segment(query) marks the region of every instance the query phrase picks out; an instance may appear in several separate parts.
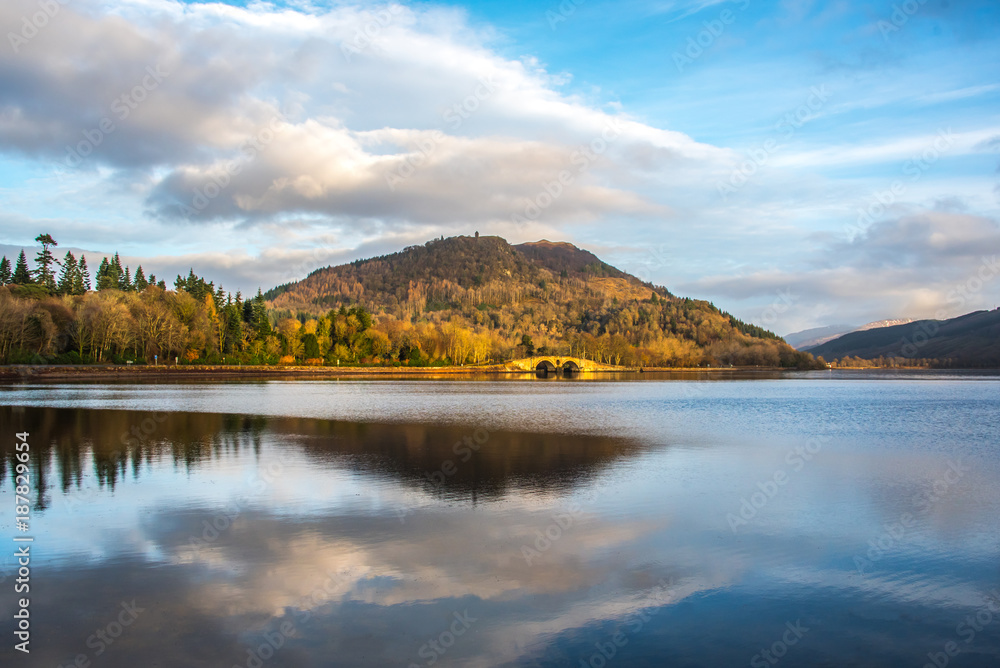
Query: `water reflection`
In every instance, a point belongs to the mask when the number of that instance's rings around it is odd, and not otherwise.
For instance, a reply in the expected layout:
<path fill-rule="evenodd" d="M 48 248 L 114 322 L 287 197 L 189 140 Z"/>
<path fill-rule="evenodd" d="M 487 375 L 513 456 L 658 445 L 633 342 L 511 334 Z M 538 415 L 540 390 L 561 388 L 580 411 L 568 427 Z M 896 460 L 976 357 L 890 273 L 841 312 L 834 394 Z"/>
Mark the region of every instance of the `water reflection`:
<path fill-rule="evenodd" d="M 988 424 L 995 423 L 996 401 L 969 387 L 952 396 L 909 387 L 854 396 L 843 390 L 826 402 L 855 422 L 840 421 L 811 465 L 796 473 L 766 427 L 794 441 L 815 431 L 823 389 L 785 399 L 764 383 L 689 397 L 647 384 L 631 402 L 596 397 L 583 384 L 569 384 L 620 422 L 638 421 L 655 439 L 525 432 L 494 426 L 501 421 L 442 426 L 172 411 L 166 413 L 85 408 L 0 406 L 0 420 L 7 429 L 30 431 L 35 492 L 32 602 L 35 628 L 30 665 L 61 666 L 82 655 L 95 666 L 567 666 L 757 665 L 794 627 L 796 643 L 781 647 L 783 665 L 923 665 L 952 641 L 962 649 L 951 666 L 995 666 L 1000 659 L 1000 616 L 994 616 L 967 644 L 956 628 L 968 615 L 990 610 L 991 591 L 1000 588 L 1000 468 Z M 725 519 L 780 467 L 796 475 L 737 531 Z M 924 512 L 914 512 L 914 498 L 929 492 L 953 458 L 968 463 L 967 471 Z M 860 572 L 855 561 L 908 511 L 915 520 Z M 12 506 L 12 453 L 4 441 L 0 509 Z M 452 393 L 447 406 L 499 404 L 503 396 Z M 125 605 L 137 611 L 134 620 L 107 641 L 94 634 L 118 620 Z M 568 399 L 546 394 L 553 412 L 593 420 Z M 671 443 L 682 422 L 707 434 L 696 446 Z M 12 600 L 0 596 L 0 634 L 11 637 Z M 364 399 L 382 407 L 401 400 L 387 384 Z M 297 388 L 278 386 L 267 401 L 294 401 Z M 14 665 L 8 645 L 0 650 L 2 665 Z M 517 424 L 518 413 L 506 410 L 503 425 Z M 10 560 L 0 563 L 3 578 L 12 578 Z M 897 440 L 876 429 L 891 423 Z M 741 439 L 725 441 L 735 425 Z"/>
<path fill-rule="evenodd" d="M 120 479 L 168 461 L 189 471 L 202 463 L 228 455 L 260 454 L 263 434 L 283 443 L 296 443 L 309 458 L 351 471 L 386 475 L 426 490 L 451 497 L 502 496 L 512 487 L 553 492 L 570 488 L 575 481 L 588 479 L 598 469 L 641 448 L 635 440 L 583 435 L 520 433 L 479 428 L 414 424 L 375 424 L 315 419 L 192 413 L 89 410 L 0 406 L 1 423 L 32 434 L 32 469 L 36 478 L 36 508 L 45 509 L 53 475 L 58 476 L 58 488 L 64 493 L 81 485 L 86 460 L 91 459 L 96 485 L 113 490 Z M 0 476 L 13 478 L 14 450 L 10 442 L 0 449 Z"/>

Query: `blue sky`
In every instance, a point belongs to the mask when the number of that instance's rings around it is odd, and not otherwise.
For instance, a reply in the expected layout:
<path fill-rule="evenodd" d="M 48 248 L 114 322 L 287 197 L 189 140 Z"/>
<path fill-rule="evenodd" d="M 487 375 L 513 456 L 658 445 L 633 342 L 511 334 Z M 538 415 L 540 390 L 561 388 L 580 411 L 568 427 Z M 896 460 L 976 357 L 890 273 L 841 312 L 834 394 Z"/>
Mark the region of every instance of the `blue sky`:
<path fill-rule="evenodd" d="M 685 295 L 706 298 L 741 317 L 784 333 L 814 326 L 898 317 L 950 317 L 1000 302 L 992 259 L 1000 249 L 1000 38 L 1000 7 L 994 2 L 664 2 L 316 3 L 181 3 L 169 0 L 72 0 L 34 31 L 25 27 L 39 11 L 38 0 L 11 0 L 0 11 L 7 38 L 0 48 L 0 248 L 9 255 L 47 231 L 64 247 L 122 256 L 163 277 L 194 269 L 230 289 L 252 291 L 302 277 L 316 267 L 395 250 L 443 234 L 493 233 L 517 242 L 544 238 L 573 241 L 626 270 Z"/>

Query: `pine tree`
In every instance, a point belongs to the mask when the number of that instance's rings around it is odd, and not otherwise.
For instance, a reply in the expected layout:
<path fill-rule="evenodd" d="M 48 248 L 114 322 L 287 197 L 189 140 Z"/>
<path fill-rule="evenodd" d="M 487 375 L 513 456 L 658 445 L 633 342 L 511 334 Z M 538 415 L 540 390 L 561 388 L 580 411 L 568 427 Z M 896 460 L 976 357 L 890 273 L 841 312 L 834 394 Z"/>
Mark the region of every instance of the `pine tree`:
<path fill-rule="evenodd" d="M 113 288 L 117 288 L 117 276 L 112 277 L 111 266 L 106 256 L 104 257 L 97 271 L 96 278 L 96 290 L 101 291 Z"/>
<path fill-rule="evenodd" d="M 0 259 L 0 284 L 7 284 L 11 282 L 12 274 L 10 262 L 4 255 L 1 261 Z"/>
<path fill-rule="evenodd" d="M 120 258 L 116 252 L 110 261 L 105 257 L 103 259 L 97 274 L 97 290 L 118 289 L 122 289 L 123 277 L 124 271 L 121 265 Z"/>
<path fill-rule="evenodd" d="M 129 268 L 127 265 L 124 269 L 124 272 L 121 276 L 119 282 L 119 289 L 123 291 L 132 291 L 134 288 L 131 277 Z"/>
<path fill-rule="evenodd" d="M 111 268 L 116 277 L 116 286 L 118 290 L 126 291 L 131 289 L 131 280 L 127 273 L 127 268 L 122 266 L 118 253 L 116 252 L 111 263 Z"/>
<path fill-rule="evenodd" d="M 49 234 L 41 234 L 34 239 L 42 245 L 42 250 L 37 253 L 36 258 L 37 269 L 36 270 L 36 280 L 38 284 L 42 286 L 51 293 L 56 293 L 57 287 L 53 266 L 55 263 L 55 259 L 50 249 L 50 247 L 59 245 Z"/>
<path fill-rule="evenodd" d="M 217 289 L 214 295 L 214 299 L 217 311 L 221 311 L 225 304 L 225 296 L 226 294 L 221 284 Z"/>
<path fill-rule="evenodd" d="M 214 282 L 208 282 L 194 274 L 193 269 L 191 269 L 187 278 L 183 278 L 178 274 L 174 282 L 175 290 L 179 291 L 183 290 L 200 302 L 203 302 L 206 295 L 212 295 L 213 301 L 217 308 L 221 308 L 221 302 L 216 301 Z"/>
<path fill-rule="evenodd" d="M 79 270 L 76 259 L 71 251 L 67 251 L 62 264 L 62 271 L 59 278 L 57 288 L 59 294 L 66 295 L 76 294 L 74 290 L 79 282 L 78 274 Z"/>
<path fill-rule="evenodd" d="M 146 278 L 141 265 L 138 265 L 133 282 L 133 286 L 136 291 L 141 292 L 148 287 L 149 283 Z"/>
<path fill-rule="evenodd" d="M 252 301 L 253 303 L 253 315 L 252 324 L 257 333 L 257 338 L 263 340 L 272 334 L 272 329 L 267 314 L 265 299 L 259 287 L 257 294 Z"/>
<path fill-rule="evenodd" d="M 81 255 L 79 262 L 77 276 L 79 282 L 74 287 L 74 294 L 84 294 L 91 290 L 91 279 L 87 265 L 86 260 L 84 255 Z"/>
<path fill-rule="evenodd" d="M 31 272 L 28 268 L 26 257 L 24 250 L 22 249 L 17 261 L 15 269 L 12 278 L 12 283 L 20 285 L 30 285 L 34 283 Z"/>

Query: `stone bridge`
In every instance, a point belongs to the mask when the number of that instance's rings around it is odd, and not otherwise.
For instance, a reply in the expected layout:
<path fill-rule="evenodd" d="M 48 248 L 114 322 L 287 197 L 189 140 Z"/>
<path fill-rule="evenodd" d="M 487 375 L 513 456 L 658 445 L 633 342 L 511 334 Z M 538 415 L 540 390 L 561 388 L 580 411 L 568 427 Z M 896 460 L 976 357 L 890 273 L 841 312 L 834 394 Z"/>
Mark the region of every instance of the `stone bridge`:
<path fill-rule="evenodd" d="M 505 363 L 504 368 L 509 371 L 546 371 L 551 373 L 558 372 L 599 371 L 621 371 L 630 370 L 626 367 L 604 364 L 592 360 L 569 356 L 548 355 L 544 356 L 536 356 L 512 360 Z"/>

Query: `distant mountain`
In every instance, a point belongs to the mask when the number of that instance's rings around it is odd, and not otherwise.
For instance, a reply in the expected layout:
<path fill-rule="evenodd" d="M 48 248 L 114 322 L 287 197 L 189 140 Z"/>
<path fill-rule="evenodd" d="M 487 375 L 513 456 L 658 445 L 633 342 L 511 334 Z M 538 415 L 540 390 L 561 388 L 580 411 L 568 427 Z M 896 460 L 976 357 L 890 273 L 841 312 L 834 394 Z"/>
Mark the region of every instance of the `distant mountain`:
<path fill-rule="evenodd" d="M 822 357 L 828 361 L 852 357 L 868 360 L 899 358 L 910 360 L 927 360 L 933 365 L 957 367 L 1000 367 L 1000 309 L 990 311 L 979 311 L 948 320 L 921 320 L 898 325 L 852 332 L 808 350 L 811 354 Z"/>
<path fill-rule="evenodd" d="M 807 350 L 835 339 L 847 333 L 858 331 L 864 331 L 897 325 L 912 323 L 912 318 L 874 321 L 860 327 L 849 325 L 835 325 L 810 329 L 787 335 L 783 338 L 790 345 L 799 350 Z"/>
<path fill-rule="evenodd" d="M 834 339 L 848 332 L 855 331 L 856 327 L 849 325 L 832 325 L 823 327 L 809 329 L 787 335 L 783 337 L 786 342 L 793 347 L 799 350 L 803 350 L 820 345 L 826 342 Z"/>
<path fill-rule="evenodd" d="M 904 318 L 902 319 L 890 319 L 871 322 L 851 331 L 864 331 L 907 324 L 914 322 L 914 319 L 910 318 Z"/>
<path fill-rule="evenodd" d="M 665 288 L 647 283 L 608 264 L 590 252 L 565 242 L 542 241 L 512 245 L 498 236 L 440 238 L 387 255 L 319 269 L 302 280 L 274 288 L 264 295 L 273 309 L 306 316 L 346 317 L 343 311 L 357 305 L 372 313 L 391 341 L 416 341 L 424 336 L 423 352 L 438 347 L 425 332 L 430 327 L 446 340 L 458 329 L 487 342 L 491 360 L 540 350 L 565 355 L 572 351 L 606 361 L 637 366 L 697 366 L 702 365 L 815 366 L 815 359 L 790 347 L 773 333 L 740 320 L 705 301 L 677 297 Z"/>
<path fill-rule="evenodd" d="M 825 327 L 816 327 L 812 329 L 806 329 L 783 337 L 788 344 L 797 350 L 809 350 L 850 332 L 864 332 L 870 329 L 879 329 L 883 327 L 891 327 L 895 325 L 903 325 L 913 322 L 913 318 L 898 318 L 894 320 L 876 320 L 860 327 L 856 327 L 852 325 L 829 325 Z"/>

